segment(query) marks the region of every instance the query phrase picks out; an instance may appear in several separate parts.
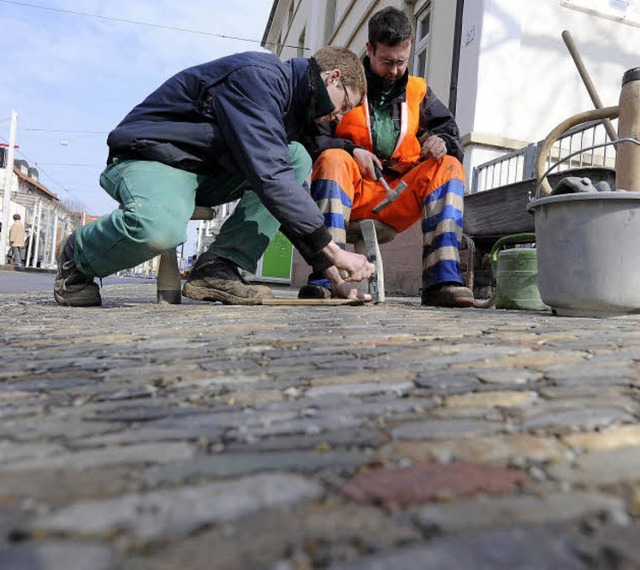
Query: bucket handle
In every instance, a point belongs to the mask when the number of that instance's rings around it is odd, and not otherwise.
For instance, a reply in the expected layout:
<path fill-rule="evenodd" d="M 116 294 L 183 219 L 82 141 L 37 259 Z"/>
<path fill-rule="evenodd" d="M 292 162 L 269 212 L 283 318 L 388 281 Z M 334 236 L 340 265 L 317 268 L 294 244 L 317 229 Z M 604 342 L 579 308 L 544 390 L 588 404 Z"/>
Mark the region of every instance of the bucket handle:
<path fill-rule="evenodd" d="M 555 127 L 547 136 L 539 148 L 536 160 L 535 170 L 536 178 L 538 182 L 538 190 L 537 197 L 540 193 L 546 197 L 553 191 L 547 179 L 547 174 L 553 167 L 545 172 L 545 165 L 546 159 L 553 145 L 562 134 L 570 128 L 585 122 L 593 120 L 618 118 L 619 112 L 619 106 L 615 106 L 587 111 L 572 116 L 566 119 Z M 586 149 L 581 149 L 577 154 L 582 152 Z M 619 140 L 613 143 L 623 142 Z"/>
<path fill-rule="evenodd" d="M 508 244 L 534 243 L 536 239 L 535 233 L 522 233 L 520 234 L 515 234 L 506 236 L 499 239 L 494 245 L 491 252 L 491 260 L 492 270 L 495 275 L 496 272 L 498 253 L 501 247 Z"/>

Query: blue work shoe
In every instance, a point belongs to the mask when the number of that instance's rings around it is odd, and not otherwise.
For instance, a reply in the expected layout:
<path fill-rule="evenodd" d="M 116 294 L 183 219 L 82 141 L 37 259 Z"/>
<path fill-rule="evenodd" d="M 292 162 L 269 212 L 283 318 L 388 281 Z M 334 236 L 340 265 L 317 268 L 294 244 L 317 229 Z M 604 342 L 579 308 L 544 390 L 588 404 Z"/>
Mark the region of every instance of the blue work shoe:
<path fill-rule="evenodd" d="M 298 299 L 328 299 L 332 298 L 331 286 L 329 280 L 325 278 L 320 279 L 310 279 L 308 284 L 301 287 L 298 294 Z"/>
<path fill-rule="evenodd" d="M 85 274 L 78 269 L 75 262 L 75 232 L 73 232 L 61 243 L 57 260 L 58 267 L 54 285 L 54 297 L 57 303 L 64 306 L 85 307 L 102 305 L 101 297 L 99 289 L 93 278 Z"/>

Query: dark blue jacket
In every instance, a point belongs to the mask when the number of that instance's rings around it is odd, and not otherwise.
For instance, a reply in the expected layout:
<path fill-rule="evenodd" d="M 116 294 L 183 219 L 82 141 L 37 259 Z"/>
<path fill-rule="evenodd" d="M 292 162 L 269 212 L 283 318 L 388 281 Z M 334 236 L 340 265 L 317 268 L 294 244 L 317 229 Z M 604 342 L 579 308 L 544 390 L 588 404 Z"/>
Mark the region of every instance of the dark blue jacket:
<path fill-rule="evenodd" d="M 180 169 L 201 173 L 217 173 L 223 170 L 245 177 L 268 209 L 281 224 L 283 231 L 308 260 L 332 239 L 324 226 L 323 216 L 304 188 L 296 182 L 287 147 L 288 142 L 299 139 L 308 120 L 311 88 L 309 75 L 310 59 L 298 58 L 283 62 L 270 53 L 247 52 L 226 57 L 183 70 L 168 80 L 132 110 L 109 135 L 110 160 L 115 157 L 158 161 Z"/>

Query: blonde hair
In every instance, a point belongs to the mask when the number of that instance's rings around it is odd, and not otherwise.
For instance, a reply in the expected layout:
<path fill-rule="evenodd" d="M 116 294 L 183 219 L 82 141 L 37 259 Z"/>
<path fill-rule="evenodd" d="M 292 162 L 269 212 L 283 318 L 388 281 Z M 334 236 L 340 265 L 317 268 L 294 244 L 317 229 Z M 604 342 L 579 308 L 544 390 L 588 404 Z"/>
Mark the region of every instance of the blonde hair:
<path fill-rule="evenodd" d="M 338 69 L 341 71 L 344 84 L 353 91 L 358 94 L 358 103 L 362 103 L 366 90 L 366 78 L 364 68 L 361 61 L 356 54 L 347 48 L 336 46 L 329 46 L 319 49 L 313 56 L 319 67 L 322 72 Z"/>

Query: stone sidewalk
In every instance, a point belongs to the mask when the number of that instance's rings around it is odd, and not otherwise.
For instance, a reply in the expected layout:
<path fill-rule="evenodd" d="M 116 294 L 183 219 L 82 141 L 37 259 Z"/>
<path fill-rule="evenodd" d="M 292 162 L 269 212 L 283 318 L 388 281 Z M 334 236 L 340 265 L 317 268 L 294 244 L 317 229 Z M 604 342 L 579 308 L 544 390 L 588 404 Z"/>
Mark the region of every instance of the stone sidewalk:
<path fill-rule="evenodd" d="M 561 318 L 545 313 L 420 308 L 417 299 L 389 299 L 386 305 L 355 307 L 233 307 L 191 302 L 178 306 L 156 306 L 154 283 L 105 286 L 103 308 L 75 309 L 56 306 L 49 292 L 1 296 L 0 401 L 0 569 L 127 570 L 268 569 L 272 570 L 519 569 L 640 569 L 640 316 L 607 319 Z"/>

